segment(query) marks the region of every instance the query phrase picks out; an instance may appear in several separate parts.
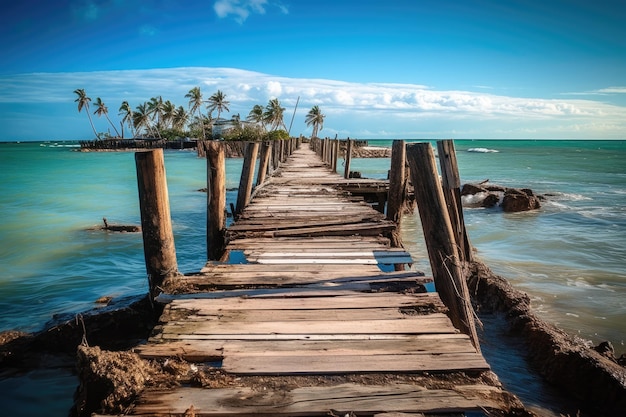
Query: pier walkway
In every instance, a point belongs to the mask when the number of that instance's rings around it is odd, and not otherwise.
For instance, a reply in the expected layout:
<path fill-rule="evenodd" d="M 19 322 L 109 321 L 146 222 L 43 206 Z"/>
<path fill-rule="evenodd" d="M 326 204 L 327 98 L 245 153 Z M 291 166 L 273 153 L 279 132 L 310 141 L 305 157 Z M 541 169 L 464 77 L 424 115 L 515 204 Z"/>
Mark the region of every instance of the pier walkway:
<path fill-rule="evenodd" d="M 183 360 L 190 364 L 193 382 L 165 390 L 146 390 L 129 411 L 129 415 L 173 416 L 417 416 L 427 413 L 451 415 L 471 410 L 507 410 L 510 399 L 468 337 L 455 329 L 446 315 L 446 309 L 436 292 L 426 290 L 432 280 L 409 268 L 395 272 L 394 265 L 410 266 L 414 260 L 403 248 L 391 248 L 387 236 L 396 226 L 364 201 L 334 187 L 344 179 L 329 170 L 312 150 L 306 147 L 296 150 L 272 177 L 255 191 L 252 201 L 226 233 L 228 261 L 207 263 L 200 273 L 184 277 L 158 300 L 167 303 L 159 325 L 147 343 L 136 350 L 143 358 Z"/>

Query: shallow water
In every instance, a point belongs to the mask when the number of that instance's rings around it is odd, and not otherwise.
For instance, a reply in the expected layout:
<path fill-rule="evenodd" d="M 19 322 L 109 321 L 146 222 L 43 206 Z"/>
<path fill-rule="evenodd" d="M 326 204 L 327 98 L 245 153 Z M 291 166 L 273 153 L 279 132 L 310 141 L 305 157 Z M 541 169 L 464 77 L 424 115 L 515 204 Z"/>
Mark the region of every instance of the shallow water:
<path fill-rule="evenodd" d="M 626 142 L 457 141 L 456 147 L 462 181 L 477 182 L 489 178 L 492 182 L 506 186 L 527 187 L 552 196 L 537 213 L 504 214 L 494 209 L 465 209 L 465 215 L 470 238 L 480 257 L 494 270 L 531 295 L 534 308 L 567 331 L 593 343 L 609 339 L 619 353 L 624 351 L 626 328 Z M 96 299 L 104 294 L 118 296 L 146 293 L 147 284 L 140 233 L 112 233 L 87 229 L 100 225 L 104 216 L 110 223 L 140 224 L 133 152 L 83 153 L 51 143 L 0 144 L 0 264 L 0 329 L 37 330 L 55 314 L 77 312 L 92 308 Z M 206 186 L 206 162 L 189 151 L 165 151 L 165 162 L 179 268 L 183 272 L 198 271 L 206 258 L 205 228 L 206 195 L 197 190 Z M 14 392 L 1 387 L 25 386 L 23 394 L 10 396 L 10 406 L 25 410 L 17 415 L 40 415 L 43 409 L 50 415 L 66 415 L 66 396 L 73 394 L 72 374 L 58 369 L 37 372 L 9 380 L 0 380 L 0 392 Z M 515 354 L 507 355 L 493 348 L 499 377 L 531 399 L 544 394 L 527 381 Z M 417 261 L 417 269 L 428 271 L 429 267 L 417 216 L 408 216 L 403 223 L 403 240 Z M 369 177 L 385 178 L 390 159 L 355 159 L 351 167 Z M 235 202 L 242 159 L 228 159 L 227 168 L 228 202 Z"/>

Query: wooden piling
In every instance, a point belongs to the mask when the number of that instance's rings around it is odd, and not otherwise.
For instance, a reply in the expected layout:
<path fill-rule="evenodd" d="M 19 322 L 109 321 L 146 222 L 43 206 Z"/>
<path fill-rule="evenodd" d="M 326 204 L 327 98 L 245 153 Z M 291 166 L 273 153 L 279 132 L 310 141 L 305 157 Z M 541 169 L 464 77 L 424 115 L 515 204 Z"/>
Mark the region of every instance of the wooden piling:
<path fill-rule="evenodd" d="M 346 147 L 344 163 L 344 178 L 348 180 L 350 173 L 350 168 L 351 164 L 352 152 L 353 143 L 354 141 L 348 138 L 346 141 Z"/>
<path fill-rule="evenodd" d="M 239 216 L 243 210 L 249 203 L 252 190 L 255 166 L 258 153 L 259 143 L 257 142 L 249 142 L 246 147 L 243 166 L 242 169 L 236 207 L 235 217 Z"/>
<path fill-rule="evenodd" d="M 405 167 L 406 155 L 406 149 L 404 140 L 394 140 L 392 146 L 391 163 L 389 181 L 389 187 L 387 205 L 387 219 L 391 220 L 400 226 L 403 206 L 405 198 L 406 171 Z"/>
<path fill-rule="evenodd" d="M 339 141 L 338 139 L 334 139 L 332 143 L 332 152 L 331 165 L 331 169 L 334 173 L 335 172 L 337 171 L 337 167 L 339 150 Z"/>
<path fill-rule="evenodd" d="M 450 318 L 454 325 L 465 334 L 469 335 L 476 349 L 480 351 L 474 320 L 474 314 L 470 303 L 469 292 L 462 271 L 455 238 L 438 174 L 433 149 L 429 143 L 415 143 L 407 146 L 407 157 L 410 166 L 412 182 L 415 190 L 415 194 L 436 288 L 442 299 L 450 311 Z"/>
<path fill-rule="evenodd" d="M 439 159 L 441 170 L 442 184 L 444 195 L 447 205 L 452 227 L 459 253 L 459 257 L 461 261 L 472 261 L 472 250 L 465 226 L 460 191 L 461 184 L 453 140 L 439 140 L 437 143 Z"/>
<path fill-rule="evenodd" d="M 153 298 L 157 296 L 164 279 L 179 275 L 177 264 L 170 210 L 163 153 L 162 148 L 149 151 L 136 153 L 135 156 L 144 250 L 146 267 L 149 280 L 150 294 Z"/>
<path fill-rule="evenodd" d="M 271 154 L 272 146 L 272 141 L 264 141 L 261 146 L 260 157 L 259 169 L 257 175 L 256 186 L 261 185 L 265 180 L 267 173 Z"/>
<path fill-rule="evenodd" d="M 207 246 L 208 260 L 220 260 L 224 252 L 225 244 L 226 216 L 225 218 L 226 200 L 226 188 L 225 181 L 226 177 L 225 168 L 225 151 L 223 142 L 215 141 L 207 141 L 205 144 L 207 163 Z"/>

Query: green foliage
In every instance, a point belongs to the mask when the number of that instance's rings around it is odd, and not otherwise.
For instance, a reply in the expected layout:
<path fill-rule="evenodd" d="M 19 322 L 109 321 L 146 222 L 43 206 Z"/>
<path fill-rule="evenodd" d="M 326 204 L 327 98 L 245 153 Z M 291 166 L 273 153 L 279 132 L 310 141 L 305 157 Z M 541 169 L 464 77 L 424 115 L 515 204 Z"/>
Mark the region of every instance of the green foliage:
<path fill-rule="evenodd" d="M 160 135 L 161 137 L 166 140 L 171 141 L 177 140 L 184 137 L 189 137 L 188 133 L 178 129 L 168 128 L 164 129 L 159 129 Z"/>
<path fill-rule="evenodd" d="M 228 141 L 260 141 L 264 139 L 265 132 L 263 131 L 262 127 L 258 126 L 250 125 L 243 125 L 245 126 L 240 126 L 229 129 L 225 132 L 222 133 L 222 139 Z"/>
<path fill-rule="evenodd" d="M 280 130 L 275 130 L 268 132 L 267 131 L 266 138 L 268 140 L 284 140 L 289 139 L 289 135 L 287 131 L 282 129 Z"/>

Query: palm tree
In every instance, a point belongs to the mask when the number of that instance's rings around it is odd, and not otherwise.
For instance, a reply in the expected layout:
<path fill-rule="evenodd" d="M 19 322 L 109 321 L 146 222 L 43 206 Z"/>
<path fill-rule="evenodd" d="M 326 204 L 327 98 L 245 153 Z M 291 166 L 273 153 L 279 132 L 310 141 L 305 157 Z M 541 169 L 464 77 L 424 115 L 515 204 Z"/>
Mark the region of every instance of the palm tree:
<path fill-rule="evenodd" d="M 263 106 L 256 104 L 252 109 L 246 119 L 247 120 L 251 122 L 253 122 L 260 126 L 265 130 L 264 110 Z"/>
<path fill-rule="evenodd" d="M 147 109 L 152 121 L 156 120 L 155 131 L 158 137 L 161 138 L 160 129 L 162 128 L 163 106 L 164 104 L 161 96 L 157 97 L 152 97 L 147 104 Z"/>
<path fill-rule="evenodd" d="M 219 119 L 222 111 L 230 111 L 228 106 L 230 103 L 225 99 L 226 95 L 221 91 L 219 90 L 211 96 L 208 100 L 209 103 L 208 108 L 210 115 L 215 110 L 217 110 L 217 119 Z"/>
<path fill-rule="evenodd" d="M 163 120 L 162 121 L 165 127 L 167 128 L 172 126 L 174 115 L 175 110 L 176 112 L 176 106 L 170 101 L 168 100 L 163 103 L 162 108 L 162 116 Z"/>
<path fill-rule="evenodd" d="M 146 129 L 147 134 L 150 134 L 151 115 L 149 107 L 147 103 L 143 103 L 138 105 L 135 112 L 134 111 L 132 116 L 133 120 L 133 123 L 137 132 L 140 132 L 142 129 Z"/>
<path fill-rule="evenodd" d="M 185 127 L 189 120 L 189 114 L 182 106 L 177 107 L 173 112 L 172 125 L 173 128 L 182 131 Z"/>
<path fill-rule="evenodd" d="M 323 129 L 323 126 L 325 115 L 322 114 L 318 106 L 316 105 L 311 108 L 311 110 L 307 113 L 305 121 L 307 126 L 313 126 L 312 135 L 311 133 L 311 138 L 317 137 L 318 131 Z"/>
<path fill-rule="evenodd" d="M 116 128 L 114 124 L 113 124 L 108 116 L 108 108 L 105 104 L 101 99 L 100 97 L 97 97 L 96 102 L 97 109 L 93 112 L 99 117 L 103 115 L 104 115 L 115 131 L 117 135 L 117 137 L 120 137 L 119 131 Z"/>
<path fill-rule="evenodd" d="M 131 134 L 134 138 L 135 135 L 133 127 L 133 113 L 132 109 L 127 101 L 123 101 L 119 109 L 118 115 L 123 115 L 122 122 L 122 128 L 125 123 L 131 128 Z M 124 136 L 122 130 L 122 137 Z"/>
<path fill-rule="evenodd" d="M 270 125 L 271 130 L 277 130 L 280 126 L 286 131 L 286 127 L 284 123 L 284 114 L 285 108 L 281 107 L 278 99 L 276 98 L 269 101 L 264 113 L 264 121 Z"/>
<path fill-rule="evenodd" d="M 184 96 L 189 99 L 189 110 L 190 114 L 198 113 L 197 118 L 202 120 L 201 108 L 203 103 L 203 99 L 200 87 L 194 87 Z M 203 139 L 205 139 L 206 135 L 204 127 L 204 123 L 201 123 L 202 129 Z"/>
<path fill-rule="evenodd" d="M 93 123 L 89 110 L 89 102 L 92 100 L 86 94 L 85 89 L 77 89 L 73 91 L 78 96 L 75 101 L 78 103 L 78 108 L 79 114 L 83 108 L 85 108 L 89 121 L 96 138 L 98 138 L 98 134 Z"/>

